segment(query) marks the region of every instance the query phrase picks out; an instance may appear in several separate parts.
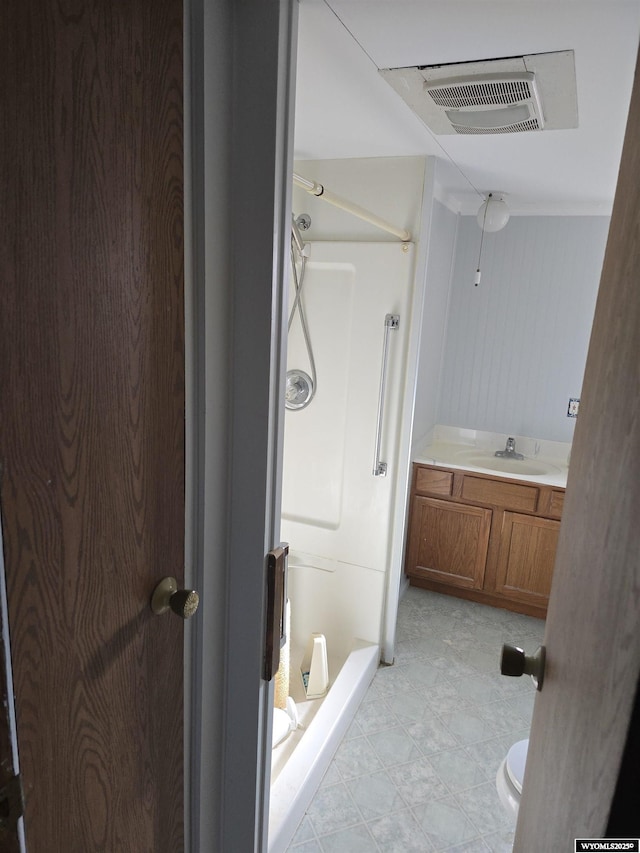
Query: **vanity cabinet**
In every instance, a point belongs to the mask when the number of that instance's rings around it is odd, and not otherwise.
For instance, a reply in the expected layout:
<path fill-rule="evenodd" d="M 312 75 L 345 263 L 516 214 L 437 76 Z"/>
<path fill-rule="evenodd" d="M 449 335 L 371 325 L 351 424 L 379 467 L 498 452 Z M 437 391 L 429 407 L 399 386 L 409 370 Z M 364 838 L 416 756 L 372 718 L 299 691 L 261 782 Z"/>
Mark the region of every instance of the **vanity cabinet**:
<path fill-rule="evenodd" d="M 411 584 L 539 616 L 545 616 L 551 584 L 564 494 L 561 488 L 492 476 L 470 471 L 451 470 L 434 466 L 414 464 L 406 560 L 406 568 Z"/>

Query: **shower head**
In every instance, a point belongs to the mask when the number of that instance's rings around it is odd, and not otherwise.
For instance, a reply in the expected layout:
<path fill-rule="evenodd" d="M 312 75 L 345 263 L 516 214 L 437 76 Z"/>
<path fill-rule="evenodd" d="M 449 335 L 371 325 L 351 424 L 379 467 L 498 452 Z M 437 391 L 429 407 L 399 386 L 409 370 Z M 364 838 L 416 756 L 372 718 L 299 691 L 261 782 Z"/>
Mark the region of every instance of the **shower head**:
<path fill-rule="evenodd" d="M 306 257 L 308 256 L 308 249 L 302 238 L 299 228 L 293 215 L 292 216 L 292 240 L 295 245 L 298 252 L 301 256 Z"/>

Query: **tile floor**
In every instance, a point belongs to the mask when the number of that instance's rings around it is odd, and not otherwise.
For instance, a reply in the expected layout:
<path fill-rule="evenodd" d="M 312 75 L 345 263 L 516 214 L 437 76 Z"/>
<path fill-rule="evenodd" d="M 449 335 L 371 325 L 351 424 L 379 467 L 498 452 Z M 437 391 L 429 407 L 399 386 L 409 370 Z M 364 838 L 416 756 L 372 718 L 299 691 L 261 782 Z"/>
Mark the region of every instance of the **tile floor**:
<path fill-rule="evenodd" d="M 506 853 L 512 851 L 513 829 L 494 788 L 497 768 L 512 743 L 527 736 L 536 692 L 530 678 L 505 678 L 498 673 L 502 642 L 515 643 L 532 653 L 542 641 L 544 621 L 410 587 L 400 603 L 395 665 L 379 669 L 289 848 L 290 853 L 427 853 L 446 850 L 450 853 Z"/>

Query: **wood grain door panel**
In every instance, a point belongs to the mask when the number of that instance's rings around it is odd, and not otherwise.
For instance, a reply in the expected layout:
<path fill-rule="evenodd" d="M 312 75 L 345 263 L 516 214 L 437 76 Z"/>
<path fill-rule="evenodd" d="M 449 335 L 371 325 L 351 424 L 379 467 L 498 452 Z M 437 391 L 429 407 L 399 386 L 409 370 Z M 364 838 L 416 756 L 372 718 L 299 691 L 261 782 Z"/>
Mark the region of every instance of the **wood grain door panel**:
<path fill-rule="evenodd" d="M 184 458 L 182 5 L 180 0 L 60 0 L 31 0 L 2 6 L 3 47 L 1 65 L 3 226 L 1 239 L 0 386 L 2 405 L 0 436 L 1 492 L 20 757 L 25 795 L 27 849 L 50 853 L 175 852 L 183 849 L 182 708 L 183 626 L 178 619 L 152 616 L 147 602 L 155 584 L 164 574 L 182 578 L 184 539 Z"/>

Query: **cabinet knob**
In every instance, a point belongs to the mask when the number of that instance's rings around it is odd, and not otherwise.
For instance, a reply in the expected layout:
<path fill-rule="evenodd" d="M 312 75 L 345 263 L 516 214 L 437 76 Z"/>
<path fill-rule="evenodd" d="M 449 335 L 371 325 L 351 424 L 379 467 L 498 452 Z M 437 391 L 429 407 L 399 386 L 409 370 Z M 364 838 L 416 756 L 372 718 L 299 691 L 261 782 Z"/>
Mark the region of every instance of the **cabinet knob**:
<path fill-rule="evenodd" d="M 175 578 L 171 577 L 166 577 L 159 582 L 154 591 L 151 600 L 151 608 L 154 614 L 160 615 L 170 609 L 177 615 L 186 620 L 195 614 L 199 604 L 199 594 L 194 590 L 178 590 Z"/>
<path fill-rule="evenodd" d="M 542 690 L 546 655 L 545 646 L 540 646 L 533 655 L 527 656 L 523 649 L 505 643 L 502 648 L 501 663 L 501 675 L 518 677 L 524 674 L 530 675 L 538 691 Z"/>

